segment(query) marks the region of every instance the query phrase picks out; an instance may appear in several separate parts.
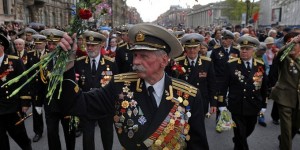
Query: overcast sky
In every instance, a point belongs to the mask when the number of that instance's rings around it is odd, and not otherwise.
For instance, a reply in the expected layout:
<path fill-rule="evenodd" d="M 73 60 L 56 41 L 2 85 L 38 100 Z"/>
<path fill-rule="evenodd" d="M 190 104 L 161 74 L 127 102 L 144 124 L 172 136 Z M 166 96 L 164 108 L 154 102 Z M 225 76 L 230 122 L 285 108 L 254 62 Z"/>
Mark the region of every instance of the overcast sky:
<path fill-rule="evenodd" d="M 171 5 L 179 5 L 183 7 L 183 8 L 187 8 L 187 6 L 193 7 L 191 6 L 198 4 L 204 5 L 213 2 L 218 2 L 222 0 L 198 0 L 198 2 L 197 2 L 194 0 L 127 0 L 127 4 L 128 6 L 132 6 L 136 8 L 140 14 L 144 22 L 150 22 L 156 20 L 159 15 L 165 12 L 169 9 Z"/>

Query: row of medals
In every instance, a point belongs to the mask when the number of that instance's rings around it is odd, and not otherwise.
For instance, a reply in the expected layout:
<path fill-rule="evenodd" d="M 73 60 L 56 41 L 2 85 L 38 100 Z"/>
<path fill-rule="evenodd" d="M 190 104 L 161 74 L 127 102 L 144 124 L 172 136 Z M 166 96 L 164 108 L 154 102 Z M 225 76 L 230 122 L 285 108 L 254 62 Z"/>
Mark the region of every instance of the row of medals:
<path fill-rule="evenodd" d="M 121 93 L 119 95 L 119 99 L 124 101 L 120 102 L 121 101 L 117 101 L 115 105 L 116 110 L 120 110 L 121 111 L 116 111 L 115 113 L 114 120 L 116 129 L 117 127 L 117 132 L 118 134 L 122 134 L 123 132 L 127 133 L 128 138 L 133 138 L 135 133 L 138 131 L 139 125 L 135 122 L 134 122 L 133 118 L 138 117 L 138 121 L 140 125 L 144 125 L 147 121 L 141 109 L 137 104 L 139 104 L 133 98 L 133 94 L 128 87 L 131 83 L 125 83 Z M 128 115 L 128 118 L 123 115 Z"/>
<path fill-rule="evenodd" d="M 158 149 L 169 150 L 174 149 L 178 150 L 180 149 L 184 149 L 186 146 L 185 140 L 189 141 L 190 139 L 190 135 L 188 134 L 190 129 L 190 125 L 188 124 L 188 120 L 191 116 L 190 108 L 188 100 L 189 95 L 180 91 L 177 91 L 177 95 L 179 96 L 176 100 L 176 104 L 171 111 L 164 121 L 166 125 L 166 127 L 162 130 L 160 134 L 155 141 L 151 148 L 152 149 Z"/>
<path fill-rule="evenodd" d="M 293 60 L 290 61 L 289 71 L 294 74 L 297 74 L 298 72 L 297 68 L 296 70 L 295 61 Z"/>

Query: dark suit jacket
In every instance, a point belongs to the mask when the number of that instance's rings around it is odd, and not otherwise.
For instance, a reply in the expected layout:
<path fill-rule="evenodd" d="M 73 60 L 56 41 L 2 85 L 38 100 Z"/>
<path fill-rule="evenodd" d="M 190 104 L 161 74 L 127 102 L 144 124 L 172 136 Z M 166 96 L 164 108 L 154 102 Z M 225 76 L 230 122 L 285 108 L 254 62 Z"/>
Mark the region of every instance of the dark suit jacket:
<path fill-rule="evenodd" d="M 21 107 L 24 106 L 30 106 L 31 97 L 30 97 L 27 92 L 25 87 L 25 89 L 21 89 L 19 93 L 14 96 L 10 98 L 9 99 L 9 95 L 13 93 L 12 92 L 23 84 L 27 80 L 27 76 L 21 78 L 18 82 L 9 86 L 4 86 L 0 91 L 0 115 L 3 114 L 13 113 L 19 111 L 20 111 Z M 4 56 L 0 69 L 0 87 L 8 81 L 16 77 L 24 72 L 25 70 L 24 66 L 21 60 L 16 56 L 8 55 L 4 54 Z"/>
<path fill-rule="evenodd" d="M 213 64 L 214 64 L 215 74 L 217 78 L 222 78 L 224 75 L 225 70 L 226 66 L 228 60 L 239 57 L 240 52 L 239 51 L 239 50 L 231 46 L 229 54 L 226 54 L 225 49 L 223 46 L 213 49 L 213 50 L 210 57 L 211 57 Z"/>
<path fill-rule="evenodd" d="M 227 65 L 226 70 L 224 73 L 226 77 L 224 81 L 223 89 L 229 88 L 228 101 L 228 108 L 232 114 L 248 116 L 258 115 L 258 114 L 262 107 L 266 107 L 267 85 L 267 77 L 263 70 L 265 70 L 262 62 L 259 62 L 259 60 L 253 59 L 252 68 L 249 74 L 243 62 L 239 57 L 235 59 L 230 61 Z M 260 89 L 255 86 L 254 76 L 255 78 L 261 72 L 261 78 L 259 82 L 255 82 L 260 84 Z M 226 97 L 227 92 L 223 92 L 222 96 Z M 226 106 L 225 99 L 221 106 Z"/>
<path fill-rule="evenodd" d="M 124 73 L 131 72 L 132 70 L 133 55 L 131 51 L 129 49 L 129 44 L 127 43 L 123 43 L 119 44 L 117 49 L 116 52 L 115 60 L 118 67 L 119 74 L 120 73 Z"/>
<path fill-rule="evenodd" d="M 117 74 L 117 67 L 115 63 L 110 59 L 106 56 L 101 56 L 99 62 L 98 67 L 96 73 L 96 74 L 93 78 L 91 71 L 91 67 L 90 60 L 88 56 L 82 56 L 75 64 L 75 71 L 79 76 L 78 84 L 81 89 L 85 92 L 87 92 L 93 89 L 94 88 L 100 88 L 109 82 L 104 79 L 104 78 L 113 77 L 113 75 Z M 94 119 L 100 116 L 98 115 L 100 114 L 93 114 L 93 112 L 90 112 L 88 118 L 90 119 Z"/>
<path fill-rule="evenodd" d="M 158 109 L 155 114 L 153 110 L 152 111 L 151 102 L 148 97 L 146 88 L 143 80 L 138 78 L 135 73 L 125 74 L 116 75 L 112 81 L 106 86 L 103 88 L 93 90 L 86 93 L 85 92 L 77 91 L 76 85 L 72 82 L 66 80 L 63 85 L 65 90 L 61 93 L 63 97 L 68 97 L 68 99 L 63 98 L 67 110 L 68 109 L 75 108 L 75 112 L 81 111 L 96 114 L 106 114 L 112 112 L 116 113 L 115 114 L 114 118 L 116 130 L 121 144 L 124 148 L 129 150 L 138 149 L 147 149 L 144 142 L 147 139 L 151 136 L 158 130 L 164 130 L 164 128 L 159 128 L 162 123 L 169 124 L 171 119 L 167 115 L 175 113 L 172 108 L 175 106 L 180 106 L 181 108 L 185 108 L 183 113 L 186 113 L 188 109 L 192 114 L 187 123 L 190 125 L 190 129 L 188 133 L 191 137 L 187 144 L 187 149 L 192 150 L 209 150 L 207 141 L 204 123 L 204 115 L 202 110 L 203 106 L 200 93 L 196 88 L 189 86 L 185 86 L 190 92 L 196 94 L 188 96 L 189 107 L 185 107 L 181 103 L 177 105 L 173 102 L 165 98 L 171 94 L 169 87 L 170 85 L 173 87 L 172 91 L 174 95 L 174 98 L 178 98 L 178 91 L 183 91 L 180 87 L 188 84 L 171 78 L 166 75 L 165 80 L 165 91 Z M 74 79 L 74 70 L 71 69 L 65 73 L 64 79 Z M 175 121 L 175 126 L 182 127 L 181 123 Z M 135 107 L 139 112 L 134 116 Z M 128 113 L 131 109 L 132 113 Z M 163 145 L 166 141 L 162 141 Z M 133 94 L 132 97 L 129 95 Z M 182 120 L 185 125 L 184 120 Z"/>
<path fill-rule="evenodd" d="M 277 66 L 278 68 L 278 80 L 275 85 L 271 92 L 270 97 L 272 99 L 281 105 L 292 108 L 296 108 L 298 103 L 298 109 L 300 109 L 300 104 L 299 106 L 300 98 L 300 85 L 299 80 L 300 74 L 299 76 L 300 68 L 300 64 L 295 61 L 290 57 L 288 56 L 282 61 L 280 61 L 280 57 L 281 57 L 284 51 L 280 51 L 277 56 L 273 61 L 273 65 Z M 292 71 L 293 69 L 291 65 L 292 63 L 291 64 L 292 60 L 294 62 L 294 68 L 296 71 L 296 73 Z"/>
<path fill-rule="evenodd" d="M 214 98 L 216 89 L 216 85 L 214 69 L 213 63 L 212 63 L 210 58 L 204 57 L 202 56 L 197 58 L 194 69 L 190 66 L 188 58 L 185 56 L 176 59 L 175 60 L 180 65 L 185 68 L 186 72 L 183 74 L 179 75 L 179 79 L 183 80 L 200 89 L 201 94 L 204 98 L 205 101 L 210 102 L 211 107 L 212 106 L 216 106 L 217 101 Z M 203 106 L 206 107 L 208 106 Z"/>

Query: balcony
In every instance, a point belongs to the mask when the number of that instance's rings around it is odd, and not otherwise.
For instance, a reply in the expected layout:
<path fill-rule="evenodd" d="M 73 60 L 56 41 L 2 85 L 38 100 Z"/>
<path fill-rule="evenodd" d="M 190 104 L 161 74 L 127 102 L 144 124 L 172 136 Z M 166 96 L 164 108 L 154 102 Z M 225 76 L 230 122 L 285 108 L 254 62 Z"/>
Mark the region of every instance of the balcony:
<path fill-rule="evenodd" d="M 34 0 L 34 5 L 36 5 L 38 7 L 43 7 L 46 2 L 46 0 Z"/>

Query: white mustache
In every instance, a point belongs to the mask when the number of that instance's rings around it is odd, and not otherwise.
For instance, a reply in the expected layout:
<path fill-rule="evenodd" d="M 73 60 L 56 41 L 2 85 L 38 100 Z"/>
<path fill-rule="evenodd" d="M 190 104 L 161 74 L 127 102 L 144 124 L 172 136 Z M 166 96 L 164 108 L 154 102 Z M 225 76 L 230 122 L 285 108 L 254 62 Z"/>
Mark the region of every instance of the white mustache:
<path fill-rule="evenodd" d="M 144 72 L 147 70 L 141 65 L 133 65 L 132 67 L 133 71 L 138 72 Z"/>

